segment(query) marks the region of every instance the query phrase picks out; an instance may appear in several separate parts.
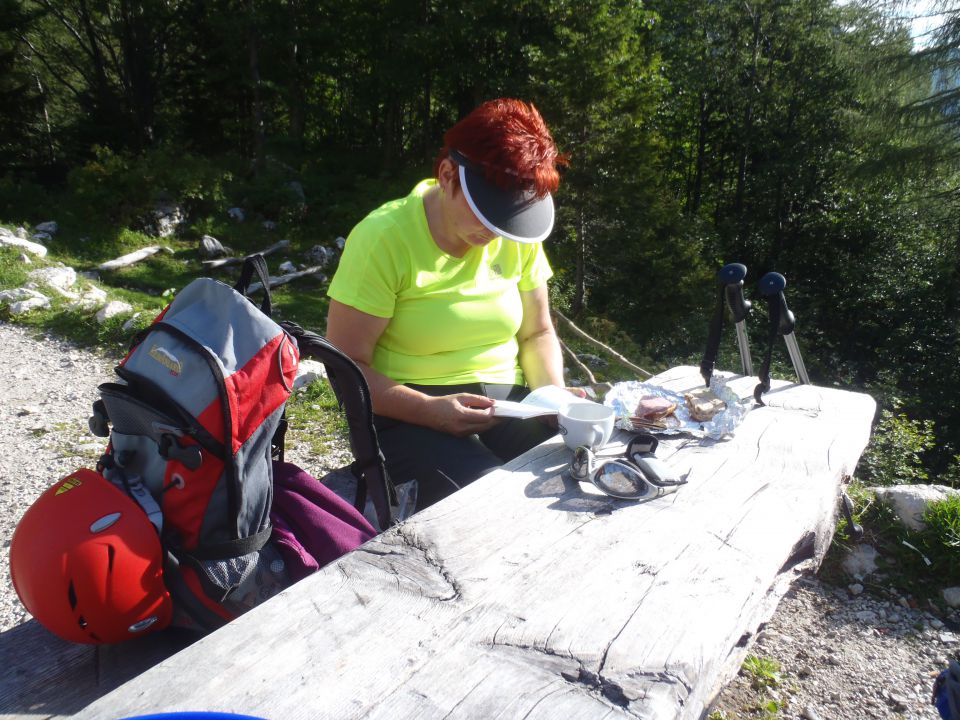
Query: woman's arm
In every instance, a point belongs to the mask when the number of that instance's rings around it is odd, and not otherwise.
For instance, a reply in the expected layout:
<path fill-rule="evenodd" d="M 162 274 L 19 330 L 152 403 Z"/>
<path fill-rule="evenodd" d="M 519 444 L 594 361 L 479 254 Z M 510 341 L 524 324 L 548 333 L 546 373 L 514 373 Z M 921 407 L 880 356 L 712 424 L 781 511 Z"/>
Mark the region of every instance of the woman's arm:
<path fill-rule="evenodd" d="M 519 363 L 528 386 L 533 389 L 550 384 L 564 387 L 562 353 L 550 315 L 548 292 L 546 284 L 532 290 L 520 292 L 523 311 L 521 326 L 517 334 L 519 349 Z"/>
<path fill-rule="evenodd" d="M 492 400 L 483 396 L 464 393 L 435 397 L 430 396 L 395 382 L 372 367 L 373 352 L 377 342 L 389 323 L 389 318 L 382 318 L 365 313 L 331 298 L 328 312 L 326 338 L 359 365 L 369 385 L 374 412 L 380 415 L 431 428 L 459 436 L 468 435 L 486 430 L 496 422 L 492 416 Z"/>

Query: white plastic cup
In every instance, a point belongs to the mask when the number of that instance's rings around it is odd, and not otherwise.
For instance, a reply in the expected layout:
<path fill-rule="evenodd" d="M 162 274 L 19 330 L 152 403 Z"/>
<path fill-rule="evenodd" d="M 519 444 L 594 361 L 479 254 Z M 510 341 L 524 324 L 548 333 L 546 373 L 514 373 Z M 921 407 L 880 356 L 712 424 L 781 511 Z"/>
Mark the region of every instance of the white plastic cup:
<path fill-rule="evenodd" d="M 605 445 L 610 439 L 614 428 L 616 417 L 614 409 L 594 402 L 576 402 L 569 404 L 561 409 L 558 415 L 558 421 L 559 431 L 566 445 L 572 450 L 582 445 L 595 450 Z"/>

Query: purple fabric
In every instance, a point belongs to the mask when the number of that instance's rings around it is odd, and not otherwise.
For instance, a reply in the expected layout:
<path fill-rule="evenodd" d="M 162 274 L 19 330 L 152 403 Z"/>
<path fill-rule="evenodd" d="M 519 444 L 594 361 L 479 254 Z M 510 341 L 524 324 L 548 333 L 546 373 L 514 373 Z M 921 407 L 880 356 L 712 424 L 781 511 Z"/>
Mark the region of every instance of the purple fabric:
<path fill-rule="evenodd" d="M 273 526 L 272 538 L 283 558 L 291 579 L 297 581 L 310 574 L 376 535 L 375 531 L 361 513 L 305 471 L 292 463 L 273 462 L 274 493 L 271 515 Z"/>

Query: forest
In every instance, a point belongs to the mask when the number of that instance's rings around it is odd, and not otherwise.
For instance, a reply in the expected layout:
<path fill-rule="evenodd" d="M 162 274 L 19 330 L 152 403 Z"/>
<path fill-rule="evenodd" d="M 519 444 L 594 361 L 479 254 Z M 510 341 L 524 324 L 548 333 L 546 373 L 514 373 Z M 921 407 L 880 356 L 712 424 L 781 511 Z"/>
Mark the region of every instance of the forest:
<path fill-rule="evenodd" d="M 141 220 L 158 203 L 177 203 L 188 217 L 180 236 L 194 244 L 205 233 L 249 251 L 270 243 L 227 215 L 233 206 L 272 224 L 299 249 L 330 245 L 377 205 L 405 193 L 429 173 L 444 130 L 483 100 L 505 96 L 529 100 L 542 112 L 570 163 L 556 197 L 558 222 L 545 247 L 555 272 L 550 295 L 556 308 L 621 352 L 657 369 L 700 360 L 718 293 L 717 270 L 731 261 L 747 265 L 746 294 L 755 304 L 747 322 L 755 358 L 767 349 L 767 322 L 755 282 L 769 270 L 784 274 L 798 341 L 812 382 L 871 393 L 882 409 L 862 472 L 877 482 L 930 480 L 960 486 L 960 88 L 960 10 L 946 9 L 936 30 L 918 44 L 897 2 L 809 0 L 480 0 L 336 0 L 0 0 L 0 223 L 13 226 L 56 218 L 76 257 L 102 256 L 142 244 Z M 309 324 L 322 330 L 322 286 L 309 306 L 291 294 L 290 305 L 317 310 Z M 724 339 L 719 367 L 739 369 L 732 331 Z M 793 371 L 781 342 L 774 349 L 774 375 L 792 377 Z"/>

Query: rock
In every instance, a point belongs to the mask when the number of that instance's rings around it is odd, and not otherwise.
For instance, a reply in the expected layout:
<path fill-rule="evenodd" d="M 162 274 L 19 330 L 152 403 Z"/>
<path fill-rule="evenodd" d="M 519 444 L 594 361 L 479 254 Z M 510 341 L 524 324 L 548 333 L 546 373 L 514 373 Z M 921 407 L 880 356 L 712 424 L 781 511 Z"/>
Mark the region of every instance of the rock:
<path fill-rule="evenodd" d="M 72 267 L 66 266 L 41 268 L 34 270 L 29 273 L 29 277 L 33 280 L 61 290 L 67 290 L 75 285 L 77 278 L 77 273 Z"/>
<path fill-rule="evenodd" d="M 945 602 L 949 607 L 956 608 L 960 607 L 960 587 L 955 586 L 943 589 L 941 594 Z"/>
<path fill-rule="evenodd" d="M 10 303 L 32 299 L 46 298 L 43 294 L 34 289 L 22 287 L 9 290 L 0 291 L 0 302 L 5 302 Z"/>
<path fill-rule="evenodd" d="M 863 610 L 855 613 L 855 616 L 858 621 L 866 623 L 872 623 L 877 621 L 878 617 L 878 613 L 870 610 Z"/>
<path fill-rule="evenodd" d="M 98 323 L 103 324 L 109 319 L 116 316 L 130 313 L 134 310 L 130 304 L 122 301 L 110 301 L 102 308 L 97 312 L 96 317 Z"/>
<path fill-rule="evenodd" d="M 199 245 L 199 250 L 201 257 L 210 259 L 220 257 L 226 254 L 226 250 L 219 240 L 212 236 L 208 235 L 202 235 Z"/>
<path fill-rule="evenodd" d="M 15 236 L 22 239 L 28 239 L 28 232 L 24 227 L 20 226 L 15 230 Z"/>
<path fill-rule="evenodd" d="M 91 310 L 103 306 L 107 301 L 107 292 L 100 288 L 95 286 L 89 286 L 82 292 L 77 300 L 70 305 L 73 307 L 77 307 L 84 310 Z"/>
<path fill-rule="evenodd" d="M 137 312 L 124 322 L 122 326 L 122 330 L 129 331 L 133 329 L 136 325 L 138 319 L 142 316 L 143 312 Z"/>
<path fill-rule="evenodd" d="M 345 237 L 339 236 L 335 239 L 335 244 L 340 251 L 344 249 L 346 241 Z"/>
<path fill-rule="evenodd" d="M 262 226 L 265 230 L 269 232 L 275 230 L 277 227 L 277 223 L 273 221 L 269 220 L 265 220 L 262 224 Z"/>
<path fill-rule="evenodd" d="M 9 307 L 12 315 L 19 315 L 35 309 L 44 309 L 50 307 L 50 299 L 44 296 L 30 298 L 12 303 Z"/>
<path fill-rule="evenodd" d="M 892 508 L 900 521 L 908 528 L 915 530 L 922 530 L 925 526 L 922 519 L 928 503 L 946 499 L 952 495 L 960 495 L 960 491 L 946 486 L 938 485 L 898 485 L 896 486 L 872 488 L 876 495 L 877 499 Z"/>
<path fill-rule="evenodd" d="M 50 242 L 52 240 L 52 236 L 48 233 L 44 232 L 37 232 L 32 235 L 30 239 L 35 242 L 41 244 Z"/>
<path fill-rule="evenodd" d="M 18 258 L 18 259 L 21 263 L 28 264 L 32 264 L 32 262 L 29 257 L 25 253 L 21 253 Z"/>
<path fill-rule="evenodd" d="M 306 257 L 311 263 L 325 266 L 335 258 L 336 254 L 332 249 L 317 244 L 306 253 Z"/>
<path fill-rule="evenodd" d="M 35 414 L 41 412 L 41 407 L 34 405 L 25 405 L 17 410 L 17 416 L 25 416 Z"/>
<path fill-rule="evenodd" d="M 822 720 L 821 715 L 817 711 L 812 705 L 806 705 L 803 709 L 801 713 L 801 718 L 804 718 L 806 720 Z"/>
<path fill-rule="evenodd" d="M 861 595 L 865 587 L 859 583 L 855 583 L 848 586 L 848 589 L 851 595 L 856 596 Z"/>
<path fill-rule="evenodd" d="M 302 359 L 299 364 L 298 373 L 293 386 L 294 392 L 303 387 L 318 379 L 323 379 L 327 377 L 325 367 L 322 363 L 312 360 Z"/>
<path fill-rule="evenodd" d="M 876 549 L 867 544 L 859 544 L 851 551 L 843 561 L 842 565 L 845 571 L 857 580 L 861 580 L 877 569 L 876 563 L 877 553 Z"/>
<path fill-rule="evenodd" d="M 45 233 L 51 236 L 57 234 L 59 227 L 57 221 L 45 221 L 35 226 L 35 231 Z"/>
<path fill-rule="evenodd" d="M 15 235 L 0 235 L 0 245 L 14 246 L 19 247 L 41 258 L 47 256 L 47 248 L 43 245 L 20 237 Z"/>
<path fill-rule="evenodd" d="M 284 261 L 278 268 L 279 272 L 284 273 L 291 273 L 296 271 L 296 266 L 292 262 L 288 261 Z"/>
<path fill-rule="evenodd" d="M 176 234 L 187 218 L 182 208 L 174 204 L 160 204 L 153 210 L 152 217 L 153 233 L 159 237 L 169 237 Z"/>
<path fill-rule="evenodd" d="M 230 218 L 238 222 L 243 222 L 245 219 L 245 213 L 242 208 L 237 207 L 228 209 L 227 213 Z"/>

